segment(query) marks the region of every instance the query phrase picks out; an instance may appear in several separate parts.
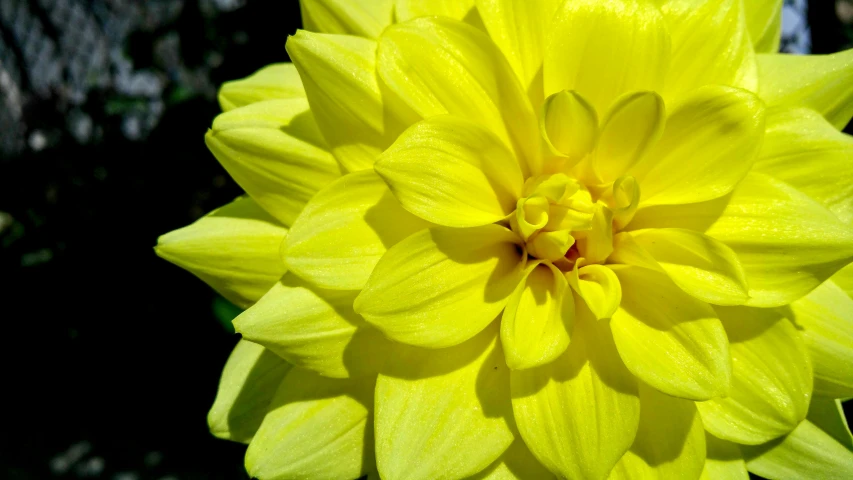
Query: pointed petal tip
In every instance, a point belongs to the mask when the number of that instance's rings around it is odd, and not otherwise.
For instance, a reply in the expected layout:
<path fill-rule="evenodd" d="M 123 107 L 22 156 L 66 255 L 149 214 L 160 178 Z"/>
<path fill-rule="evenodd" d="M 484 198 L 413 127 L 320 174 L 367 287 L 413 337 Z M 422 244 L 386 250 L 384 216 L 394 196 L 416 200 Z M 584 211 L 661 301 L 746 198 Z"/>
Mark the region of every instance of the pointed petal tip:
<path fill-rule="evenodd" d="M 159 236 L 157 240 L 157 244 L 153 247 L 155 254 L 162 259 L 178 266 L 183 267 L 186 262 L 182 261 L 181 251 L 183 235 L 181 231 L 193 224 L 168 232 Z"/>
<path fill-rule="evenodd" d="M 363 317 L 369 323 L 371 323 L 364 314 L 365 307 L 364 306 L 364 290 L 361 290 L 354 300 L 353 303 L 353 309 L 355 313 Z"/>
<path fill-rule="evenodd" d="M 216 121 L 215 119 L 212 126 L 206 130 L 204 137 L 205 144 L 213 153 L 214 145 L 213 147 L 214 142 L 218 142 L 215 138 L 217 132 L 216 125 Z"/>
<path fill-rule="evenodd" d="M 227 95 L 225 95 L 221 88 L 217 95 L 217 100 L 220 106 L 223 111 L 228 111 L 237 108 L 237 105 L 231 102 Z"/>

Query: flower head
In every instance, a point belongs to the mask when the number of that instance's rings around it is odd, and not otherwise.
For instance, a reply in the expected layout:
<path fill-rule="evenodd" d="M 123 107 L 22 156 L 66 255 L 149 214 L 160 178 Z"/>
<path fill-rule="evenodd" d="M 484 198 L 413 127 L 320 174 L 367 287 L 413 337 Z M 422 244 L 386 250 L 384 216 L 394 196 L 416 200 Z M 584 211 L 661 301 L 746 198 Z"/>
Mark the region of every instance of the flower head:
<path fill-rule="evenodd" d="M 771 53 L 778 45 L 780 1 L 702 0 L 559 0 L 393 1 L 302 0 L 305 28 L 286 42 L 293 63 L 269 66 L 249 78 L 224 85 L 219 96 L 224 110 L 205 137 L 210 150 L 248 194 L 189 226 L 161 237 L 157 253 L 191 271 L 246 310 L 234 322 L 243 337 L 228 362 L 209 419 L 214 435 L 249 443 L 246 466 L 258 478 L 355 478 L 368 473 L 386 479 L 479 478 L 747 478 L 747 470 L 772 478 L 853 476 L 853 442 L 836 399 L 853 396 L 853 299 L 848 265 L 853 258 L 853 140 L 838 131 L 853 115 L 853 54 L 795 58 Z"/>

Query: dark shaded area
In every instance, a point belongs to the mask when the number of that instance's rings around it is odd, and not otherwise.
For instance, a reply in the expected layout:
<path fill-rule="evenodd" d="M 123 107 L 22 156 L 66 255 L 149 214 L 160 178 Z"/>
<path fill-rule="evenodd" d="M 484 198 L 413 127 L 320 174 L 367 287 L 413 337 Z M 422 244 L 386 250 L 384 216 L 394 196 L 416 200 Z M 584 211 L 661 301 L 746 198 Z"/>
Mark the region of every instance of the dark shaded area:
<path fill-rule="evenodd" d="M 219 478 L 246 478 L 242 468 L 243 446 L 216 439 L 207 432 L 206 414 L 213 400 L 221 368 L 237 339 L 214 318 L 215 293 L 194 277 L 156 257 L 152 249 L 158 235 L 190 223 L 204 213 L 233 199 L 241 192 L 205 148 L 202 136 L 218 111 L 211 89 L 195 88 L 192 80 L 183 79 L 153 52 L 164 36 L 177 43 L 183 70 L 206 73 L 212 85 L 247 75 L 265 64 L 287 60 L 285 38 L 300 25 L 298 2 L 252 2 L 230 11 L 204 12 L 204 2 L 186 1 L 175 18 L 152 29 L 141 28 L 131 34 L 126 47 L 137 69 L 146 69 L 161 79 L 164 110 L 156 126 L 137 141 L 128 140 L 122 127 L 127 111 L 104 108 L 109 102 L 135 102 L 112 86 L 92 89 L 80 105 L 62 104 L 66 91 L 29 92 L 24 109 L 25 141 L 41 131 L 49 144 L 42 149 L 28 148 L 0 155 L 0 266 L 4 408 L 0 439 L 0 478 L 109 478 L 117 480 Z M 80 142 L 65 125 L 69 110 L 86 112 L 99 134 Z M 10 33 L 11 26 L 0 22 L 0 31 Z M 99 2 L 79 2 L 87 8 Z"/>
<path fill-rule="evenodd" d="M 829 54 L 853 48 L 853 0 L 837 0 L 833 1 L 821 0 L 808 0 L 808 22 L 810 26 L 812 54 Z M 853 134 L 853 121 L 843 131 L 848 134 Z M 853 409 L 853 406 L 848 406 L 852 402 L 847 402 L 844 410 Z M 852 412 L 847 412 L 849 418 Z"/>
<path fill-rule="evenodd" d="M 816 54 L 833 53 L 853 47 L 853 28 L 850 23 L 853 19 L 853 3 L 846 0 L 831 1 L 823 0 L 809 0 L 808 21 L 811 26 L 812 44 L 812 52 Z"/>
<path fill-rule="evenodd" d="M 244 478 L 241 445 L 215 439 L 207 432 L 206 413 L 213 400 L 220 371 L 237 339 L 216 319 L 216 313 L 230 310 L 202 281 L 155 257 L 152 249 L 158 235 L 187 224 L 241 193 L 205 148 L 202 136 L 218 110 L 214 97 L 215 87 L 224 81 L 245 76 L 265 64 L 287 60 L 284 41 L 300 24 L 297 0 L 0 0 L 0 65 L 15 85 L 0 81 L 0 157 L 0 318 L 2 322 L 3 420 L 0 426 L 0 479 L 107 478 L 118 480 Z M 851 43 L 850 28 L 838 19 L 833 2 L 812 0 L 810 18 L 815 52 L 835 52 Z M 80 18 L 95 20 L 96 37 L 70 35 Z M 105 42 L 118 42 L 119 59 Z M 49 59 L 64 61 L 55 71 Z"/>

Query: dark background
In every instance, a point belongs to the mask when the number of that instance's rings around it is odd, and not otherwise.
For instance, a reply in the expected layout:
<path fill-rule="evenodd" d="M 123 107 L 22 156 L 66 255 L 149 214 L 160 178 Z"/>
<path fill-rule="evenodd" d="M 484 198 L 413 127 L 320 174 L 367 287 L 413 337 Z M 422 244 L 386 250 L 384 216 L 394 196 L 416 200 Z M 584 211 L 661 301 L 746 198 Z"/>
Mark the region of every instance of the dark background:
<path fill-rule="evenodd" d="M 120 15 L 143 18 L 119 43 L 110 46 L 132 60 L 132 75 L 160 88 L 121 86 L 115 62 L 105 62 L 109 78 L 102 86 L 89 89 L 83 101 L 73 98 L 75 63 L 64 62 L 58 83 L 38 91 L 35 78 L 23 78 L 19 89 L 27 95 L 21 122 L 25 128 L 18 150 L 5 125 L 5 152 L 0 151 L 0 246 L 0 369 L 0 478 L 108 478 L 117 480 L 217 478 L 244 478 L 242 445 L 215 439 L 207 433 L 206 415 L 214 397 L 221 369 L 237 339 L 216 316 L 214 306 L 222 306 L 214 292 L 190 274 L 154 256 L 157 236 L 185 225 L 242 193 L 204 146 L 203 136 L 219 109 L 215 101 L 215 85 L 247 75 L 266 64 L 289 60 L 284 47 L 287 37 L 301 25 L 297 0 L 252 1 L 233 9 L 192 1 L 77 2 L 87 15 L 100 3 Z M 58 61 L 70 58 L 87 68 L 92 63 L 86 55 L 105 42 L 88 42 L 83 51 L 61 52 L 65 29 L 84 28 L 77 25 L 51 25 L 50 10 L 74 3 L 0 0 L 0 31 L 7 47 L 4 53 L 24 71 L 29 49 L 44 49 L 43 43 L 28 37 L 17 46 L 7 11 L 30 7 L 29 21 L 20 10 L 14 21 L 40 23 Z M 88 138 L 68 119 L 75 115 L 89 128 Z M 68 49 L 88 40 L 76 37 Z"/>
<path fill-rule="evenodd" d="M 301 25 L 297 0 L 134 0 L 0 0 L 0 317 L 2 408 L 0 412 L 0 477 L 11 479 L 46 478 L 108 478 L 118 480 L 216 478 L 246 478 L 241 465 L 244 446 L 214 439 L 207 433 L 206 414 L 213 399 L 221 369 L 237 338 L 227 330 L 233 309 L 200 281 L 153 255 L 157 236 L 187 224 L 241 193 L 205 148 L 202 136 L 218 111 L 214 89 L 224 81 L 248 75 L 265 64 L 288 60 L 284 41 Z M 814 53 L 839 51 L 851 44 L 850 27 L 843 24 L 831 0 L 812 1 L 809 15 Z"/>

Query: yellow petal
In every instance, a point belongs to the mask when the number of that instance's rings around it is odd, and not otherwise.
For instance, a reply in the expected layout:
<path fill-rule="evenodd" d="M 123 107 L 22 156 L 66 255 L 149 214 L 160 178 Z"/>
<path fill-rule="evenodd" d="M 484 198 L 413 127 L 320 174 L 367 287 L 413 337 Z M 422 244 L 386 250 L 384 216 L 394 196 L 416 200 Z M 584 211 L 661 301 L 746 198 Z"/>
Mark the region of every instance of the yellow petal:
<path fill-rule="evenodd" d="M 664 127 L 665 109 L 662 98 L 654 92 L 630 93 L 619 99 L 608 112 L 603 120 L 597 149 L 592 159 L 592 164 L 602 183 L 609 183 L 624 175 L 658 140 Z"/>
<path fill-rule="evenodd" d="M 713 238 L 698 232 L 685 229 L 644 229 L 630 232 L 631 237 L 636 244 L 651 256 L 682 290 L 705 302 L 721 305 L 737 305 L 745 303 L 748 299 L 746 277 L 738 258 L 730 248 Z"/>
<path fill-rule="evenodd" d="M 396 10 L 395 9 L 397 22 L 403 22 L 417 17 L 438 15 L 452 18 L 456 20 L 462 20 L 470 13 L 474 6 L 474 0 L 395 0 Z"/>
<path fill-rule="evenodd" d="M 829 55 L 803 55 L 769 54 L 757 56 L 759 77 L 759 96 L 770 106 L 782 105 L 796 107 L 807 107 L 819 112 L 839 130 L 843 129 L 853 115 L 853 82 L 849 81 L 853 73 L 853 49 Z"/>
<path fill-rule="evenodd" d="M 556 480 L 555 476 L 544 467 L 532 454 L 522 439 L 517 438 L 510 446 L 492 465 L 468 480 Z"/>
<path fill-rule="evenodd" d="M 572 166 L 592 151 L 596 144 L 598 136 L 598 117 L 593 107 L 576 92 L 565 90 L 552 95 L 545 100 L 540 125 L 540 132 L 551 154 L 558 158 L 551 161 L 544 167 L 546 171 L 553 169 L 558 170 Z"/>
<path fill-rule="evenodd" d="M 757 444 L 769 441 L 791 431 L 806 415 L 812 391 L 812 369 L 805 346 L 796 329 L 790 321 L 775 310 L 740 307 L 716 307 L 728 335 L 732 360 L 732 386 L 729 396 L 697 403 L 706 430 L 720 438 L 742 444 Z"/>
<path fill-rule="evenodd" d="M 578 196 L 584 196 L 587 198 L 570 206 L 551 204 L 549 210 L 549 221 L 545 228 L 549 231 L 558 231 L 562 230 L 575 231 L 582 231 L 591 230 L 593 226 L 592 222 L 595 215 L 595 208 L 589 199 L 589 193 L 584 190 L 578 192 Z"/>
<path fill-rule="evenodd" d="M 756 0 L 669 0 L 661 8 L 672 38 L 672 59 L 666 82 L 666 97 L 674 99 L 700 86 L 713 84 L 730 86 L 755 91 L 758 85 L 755 55 L 748 31 L 742 5 Z"/>
<path fill-rule="evenodd" d="M 291 225 L 309 199 L 318 191 L 340 175 L 340 168 L 332 155 L 328 152 L 327 147 L 312 118 L 306 99 L 295 98 L 286 100 L 272 100 L 255 103 L 218 115 L 205 137 L 207 146 L 236 182 L 261 206 L 286 225 Z"/>
<path fill-rule="evenodd" d="M 227 111 L 261 101 L 277 99 L 306 98 L 302 82 L 296 69 L 292 63 L 280 63 L 266 66 L 246 78 L 227 82 L 222 85 L 218 94 L 218 100 L 223 111 Z"/>
<path fill-rule="evenodd" d="M 820 115 L 809 109 L 786 109 L 773 109 L 768 117 L 766 134 L 763 146 L 754 166 L 755 171 L 767 174 L 785 182 L 819 202 L 847 224 L 853 223 L 853 137 L 838 131 Z"/>
<path fill-rule="evenodd" d="M 584 301 L 596 319 L 603 319 L 610 318 L 620 305 L 622 298 L 622 291 L 618 278 L 612 270 L 601 265 L 594 264 L 585 266 L 567 274 L 570 280 L 570 285 Z"/>
<path fill-rule="evenodd" d="M 540 259 L 552 261 L 556 261 L 564 257 L 568 250 L 573 245 L 575 240 L 567 229 L 553 232 L 541 231 L 530 238 L 526 245 L 528 253 L 533 256 Z"/>
<path fill-rule="evenodd" d="M 674 107 L 666 121 L 666 127 L 660 140 L 632 172 L 642 187 L 641 206 L 661 204 L 679 204 L 700 202 L 722 196 L 732 191 L 748 172 L 761 144 L 765 122 L 763 103 L 752 93 L 723 86 L 708 86 L 695 91 Z"/>
<path fill-rule="evenodd" d="M 632 219 L 623 230 L 630 231 L 652 228 L 682 228 L 705 232 L 722 216 L 731 199 L 732 195 L 728 195 L 713 200 L 691 204 L 673 205 L 659 205 L 639 208 Z"/>
<path fill-rule="evenodd" d="M 301 14 L 304 28 L 311 31 L 336 34 L 348 34 L 372 38 L 378 37 L 382 30 L 392 22 L 394 0 L 370 0 L 354 2 L 346 0 L 300 0 Z"/>
<path fill-rule="evenodd" d="M 787 185 L 755 173 L 748 176 L 732 197 L 724 214 L 706 233 L 731 247 L 738 256 L 746 272 L 750 290 L 750 306 L 770 306 L 783 305 L 804 295 L 853 259 L 853 230 L 837 220 L 835 216 L 810 199 Z"/>
<path fill-rule="evenodd" d="M 621 230 L 632 220 L 639 206 L 639 202 L 641 197 L 639 185 L 634 177 L 630 176 L 624 176 L 619 178 L 614 182 L 612 190 L 612 201 L 614 228 Z"/>
<path fill-rule="evenodd" d="M 267 214 L 251 199 L 244 197 L 214 211 L 192 224 L 161 236 L 155 249 L 157 255 L 189 271 L 207 283 L 231 302 L 243 308 L 253 304 L 287 271 L 278 254 L 279 247 L 288 230 Z"/>
<path fill-rule="evenodd" d="M 408 344 L 432 347 L 443 347 L 458 344 L 472 337 L 488 325 L 502 310 L 521 279 L 522 259 L 515 242 L 519 241 L 515 234 L 501 226 L 488 225 L 469 229 L 434 228 L 416 233 L 389 249 L 379 262 L 354 305 L 356 311 L 392 339 Z"/>
<path fill-rule="evenodd" d="M 261 424 L 276 391 L 283 378 L 292 367 L 280 357 L 260 345 L 244 340 L 240 340 L 229 357 L 222 374 L 214 403 L 208 414 L 208 425 L 211 432 L 216 437 L 239 442 L 248 443 Z"/>
<path fill-rule="evenodd" d="M 447 113 L 470 120 L 490 130 L 497 135 L 506 146 L 514 150 L 524 169 L 528 169 L 528 162 L 538 161 L 539 136 L 537 118 L 523 88 L 501 53 L 487 35 L 473 27 L 444 17 L 429 17 L 395 25 L 387 29 L 379 40 L 377 66 L 382 83 L 399 102 L 399 108 L 409 110 L 412 119 L 424 118 Z M 536 170 L 537 165 L 531 165 L 529 170 Z"/>
<path fill-rule="evenodd" d="M 738 445 L 719 439 L 711 435 L 706 433 L 705 437 L 706 443 L 706 462 L 701 476 L 701 480 L 749 480 L 749 476 L 743 456 Z"/>
<path fill-rule="evenodd" d="M 670 41 L 662 14 L 652 3 L 640 0 L 572 0 L 564 3 L 556 15 L 552 27 L 551 41 L 546 50 L 543 67 L 546 96 L 565 89 L 577 91 L 593 105 L 598 112 L 606 112 L 614 101 L 625 93 L 645 90 L 660 91 L 668 69 L 670 53 Z"/>
<path fill-rule="evenodd" d="M 853 451 L 853 438 L 843 409 L 841 400 L 816 396 L 811 399 L 807 419 L 827 433 L 849 450 Z"/>
<path fill-rule="evenodd" d="M 801 330 L 814 366 L 815 394 L 836 398 L 853 396 L 853 300 L 830 279 L 804 297 L 792 303 L 790 307 L 794 315 L 793 320 Z"/>
<path fill-rule="evenodd" d="M 476 4 L 487 30 L 495 44 L 499 47 L 526 89 L 534 103 L 538 105 L 542 99 L 542 63 L 547 37 L 554 14 L 560 4 L 559 0 L 516 1 L 510 0 L 478 0 Z"/>
<path fill-rule="evenodd" d="M 578 253 L 590 263 L 596 263 L 604 261 L 613 251 L 613 211 L 597 202 L 594 206 L 594 213 L 592 219 L 592 227 L 589 231 L 575 232 L 574 234 L 577 239 Z"/>
<path fill-rule="evenodd" d="M 747 466 L 750 472 L 768 478 L 803 480 L 853 478 L 853 454 L 829 435 L 809 421 L 803 421 L 794 431 L 782 439 L 766 444 L 753 447 L 742 446 L 747 462 Z"/>
<path fill-rule="evenodd" d="M 853 260 L 853 228 L 841 223 L 837 217 L 810 198 L 784 183 L 753 171 L 739 185 L 732 195 L 711 201 L 687 205 L 641 208 L 627 228 L 631 230 L 642 228 L 687 228 L 700 231 L 726 244 L 736 253 L 747 276 L 751 306 L 770 307 L 786 305 L 806 294 Z"/>
<path fill-rule="evenodd" d="M 550 362 L 563 353 L 569 344 L 569 334 L 574 318 L 575 309 L 571 292 L 566 290 L 567 285 L 564 275 L 550 264 L 535 263 L 528 268 L 524 279 L 518 286 L 506 305 L 501 320 L 500 336 L 509 368 L 516 369 L 530 368 Z"/>
<path fill-rule="evenodd" d="M 376 171 L 387 183 L 404 208 L 424 219 L 441 225 L 460 227 L 486 225 L 503 219 L 514 211 L 523 186 L 522 174 L 516 159 L 491 132 L 468 120 L 447 115 L 442 115 L 419 122 L 406 131 L 380 158 L 375 167 Z"/>
<path fill-rule="evenodd" d="M 763 53 L 775 53 L 779 51 L 781 36 L 782 13 L 784 0 L 751 0 L 742 2 L 744 9 L 749 33 L 756 52 Z"/>
<path fill-rule="evenodd" d="M 283 246 L 284 259 L 290 270 L 319 287 L 346 290 L 361 290 L 376 264 L 387 249 L 418 230 L 425 228 L 430 224 L 404 210 L 388 189 L 384 181 L 371 170 L 346 175 L 331 184 L 313 197 L 288 233 L 288 237 Z"/>
<path fill-rule="evenodd" d="M 507 449 L 514 439 L 507 421 L 512 416 L 509 398 L 509 375 L 497 337 L 496 324 L 466 342 L 448 349 L 434 350 L 411 347 L 400 349 L 402 355 L 396 356 L 388 373 L 384 372 L 378 378 L 376 388 L 376 452 L 379 471 L 383 479 L 428 480 L 439 478 L 463 478 L 485 469 Z"/>
<path fill-rule="evenodd" d="M 521 436 L 534 455 L 550 470 L 563 478 L 604 478 L 633 441 L 640 417 L 640 405 L 636 381 L 619 359 L 606 321 L 597 322 L 579 301 L 579 308 L 571 345 L 563 356 L 548 365 L 532 369 L 511 371 L 513 409 Z"/>
<path fill-rule="evenodd" d="M 646 385 L 640 383 L 640 421 L 636 437 L 633 444 L 613 470 L 609 478 L 613 480 L 620 479 L 655 479 L 666 480 L 676 478 L 694 479 L 699 477 L 704 467 L 706 454 L 705 435 L 694 402 L 665 395 Z"/>
<path fill-rule="evenodd" d="M 568 205 L 572 205 L 577 196 L 583 192 L 577 180 L 571 178 L 564 173 L 555 173 L 536 176 L 526 179 L 522 195 L 529 196 L 540 196 L 545 198 L 554 203 L 564 203 Z"/>
<path fill-rule="evenodd" d="M 326 378 L 295 367 L 286 375 L 272 401 L 270 410 L 250 444 L 245 457 L 246 470 L 253 478 L 297 478 L 311 480 L 334 478 L 358 478 L 375 469 L 373 450 L 373 423 L 370 412 L 373 402 L 373 379 L 344 380 Z"/>
<path fill-rule="evenodd" d="M 622 287 L 622 305 L 612 317 L 611 326 L 619 354 L 631 372 L 651 386 L 667 394 L 688 399 L 701 400 L 727 394 L 731 381 L 731 365 L 726 334 L 713 309 L 706 303 L 699 301 L 680 290 L 665 274 L 643 268 L 628 266 L 614 269 Z"/>
<path fill-rule="evenodd" d="M 641 248 L 637 242 L 635 242 L 632 235 L 634 231 L 629 232 L 625 231 L 615 235 L 613 241 L 614 251 L 607 259 L 607 264 L 622 265 L 630 265 L 647 268 L 661 272 L 665 272 L 658 262 L 645 249 Z M 636 230 L 641 232 L 647 230 Z"/>
<path fill-rule="evenodd" d="M 376 41 L 354 36 L 319 34 L 299 30 L 296 35 L 288 38 L 286 48 L 301 76 L 311 108 L 311 112 L 336 158 L 345 169 L 351 172 L 371 168 L 377 155 L 389 146 L 406 125 L 386 111 L 376 74 Z"/>
<path fill-rule="evenodd" d="M 831 277 L 831 280 L 849 296 L 853 299 L 853 264 L 848 264 Z"/>
<path fill-rule="evenodd" d="M 550 203 L 548 198 L 542 195 L 533 195 L 528 197 L 519 199 L 516 205 L 515 215 L 510 220 L 513 230 L 519 232 L 526 242 L 532 235 L 540 230 L 548 224 L 549 220 Z"/>
<path fill-rule="evenodd" d="M 247 340 L 263 345 L 294 365 L 310 370 L 327 377 L 342 378 L 376 372 L 384 358 L 384 351 L 387 340 L 376 330 L 368 326 L 352 309 L 352 304 L 357 292 L 324 290 L 311 286 L 292 273 L 288 273 L 257 302 L 234 320 L 235 329 Z"/>

